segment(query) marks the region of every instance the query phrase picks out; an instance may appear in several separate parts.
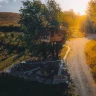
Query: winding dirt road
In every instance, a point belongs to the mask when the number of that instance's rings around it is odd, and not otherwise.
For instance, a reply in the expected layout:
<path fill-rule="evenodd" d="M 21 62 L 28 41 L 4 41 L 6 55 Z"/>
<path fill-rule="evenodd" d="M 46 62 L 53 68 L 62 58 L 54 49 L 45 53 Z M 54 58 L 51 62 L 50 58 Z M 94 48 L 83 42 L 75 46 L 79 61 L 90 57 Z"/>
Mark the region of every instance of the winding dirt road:
<path fill-rule="evenodd" d="M 69 69 L 69 71 L 74 82 L 76 87 L 75 89 L 77 94 L 81 96 L 96 96 L 96 85 L 90 72 L 90 69 L 86 63 L 86 61 L 84 51 L 85 44 L 90 40 L 86 38 L 78 38 L 73 40 L 67 41 L 67 44 L 71 49 L 70 55 L 67 60 L 67 64 Z"/>

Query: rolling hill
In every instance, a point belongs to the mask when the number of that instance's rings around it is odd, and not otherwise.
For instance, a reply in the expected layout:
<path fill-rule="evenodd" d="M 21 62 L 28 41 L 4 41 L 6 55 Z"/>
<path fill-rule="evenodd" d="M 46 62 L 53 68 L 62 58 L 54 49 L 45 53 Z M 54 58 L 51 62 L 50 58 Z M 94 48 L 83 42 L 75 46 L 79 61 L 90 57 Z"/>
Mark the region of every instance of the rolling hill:
<path fill-rule="evenodd" d="M 20 18 L 20 14 L 19 13 L 5 12 L 0 12 L 0 26 L 9 26 L 10 25 L 19 26 L 18 21 L 19 23 Z"/>

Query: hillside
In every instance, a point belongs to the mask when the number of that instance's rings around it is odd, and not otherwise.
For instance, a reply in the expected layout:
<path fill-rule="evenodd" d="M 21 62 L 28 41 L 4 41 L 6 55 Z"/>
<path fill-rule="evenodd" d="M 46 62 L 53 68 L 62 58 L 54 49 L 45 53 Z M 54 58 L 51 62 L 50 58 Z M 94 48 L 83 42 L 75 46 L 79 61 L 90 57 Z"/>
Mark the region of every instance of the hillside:
<path fill-rule="evenodd" d="M 17 32 L 13 33 L 15 32 L 11 32 L 3 33 L 5 32 L 0 32 L 0 71 L 4 70 L 5 68 L 11 65 L 27 59 L 31 57 L 29 56 L 28 52 L 25 54 L 25 57 L 24 55 L 25 49 L 23 45 L 24 45 L 23 37 L 22 33 Z"/>
<path fill-rule="evenodd" d="M 20 14 L 16 13 L 6 12 L 0 12 L 0 26 L 9 26 L 10 25 L 19 26 L 18 21 L 19 23 L 20 18 Z"/>

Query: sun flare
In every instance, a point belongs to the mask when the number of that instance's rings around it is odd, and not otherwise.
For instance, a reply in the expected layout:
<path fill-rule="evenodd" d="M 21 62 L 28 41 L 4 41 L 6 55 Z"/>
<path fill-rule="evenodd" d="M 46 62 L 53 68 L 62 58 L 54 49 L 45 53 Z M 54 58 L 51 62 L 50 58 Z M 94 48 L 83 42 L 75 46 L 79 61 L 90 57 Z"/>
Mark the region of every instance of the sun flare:
<path fill-rule="evenodd" d="M 85 10 L 86 12 L 87 5 L 90 0 L 55 0 L 56 2 L 60 4 L 60 6 L 62 9 L 63 10 L 68 10 L 73 9 L 75 13 L 80 13 L 81 15 L 85 15 Z"/>

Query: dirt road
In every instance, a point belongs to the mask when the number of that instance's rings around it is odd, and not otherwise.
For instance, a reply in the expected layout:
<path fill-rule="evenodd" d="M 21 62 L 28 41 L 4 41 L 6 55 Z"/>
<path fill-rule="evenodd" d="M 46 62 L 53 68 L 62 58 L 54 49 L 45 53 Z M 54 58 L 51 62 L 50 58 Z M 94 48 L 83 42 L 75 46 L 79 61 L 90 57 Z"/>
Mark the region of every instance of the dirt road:
<path fill-rule="evenodd" d="M 71 48 L 70 56 L 68 58 L 67 63 L 69 70 L 70 73 L 74 82 L 76 87 L 75 90 L 76 88 L 76 93 L 81 96 L 96 96 L 96 85 L 90 72 L 90 69 L 86 63 L 86 61 L 84 51 L 85 44 L 90 40 L 86 38 L 78 38 L 73 40 L 67 41 L 68 46 L 72 47 Z"/>

